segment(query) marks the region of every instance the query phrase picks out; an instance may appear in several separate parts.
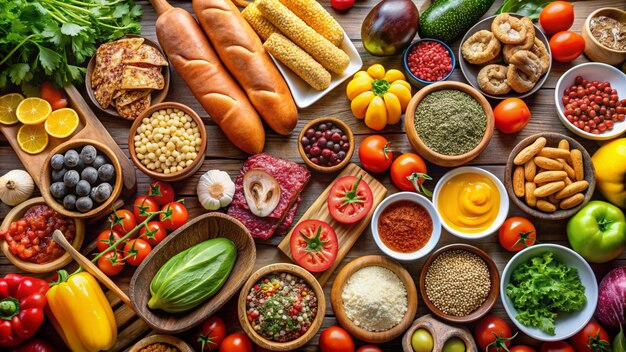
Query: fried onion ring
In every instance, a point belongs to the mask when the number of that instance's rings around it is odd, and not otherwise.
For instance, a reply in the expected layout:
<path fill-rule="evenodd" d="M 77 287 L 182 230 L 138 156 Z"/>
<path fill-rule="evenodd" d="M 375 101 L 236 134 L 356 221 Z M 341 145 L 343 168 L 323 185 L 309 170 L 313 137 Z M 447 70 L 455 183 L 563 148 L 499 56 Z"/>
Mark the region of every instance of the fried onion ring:
<path fill-rule="evenodd" d="M 532 79 L 517 67 L 511 64 L 508 68 L 507 77 L 507 82 L 510 87 L 517 93 L 525 93 L 533 89 L 537 81 Z"/>
<path fill-rule="evenodd" d="M 493 21 L 491 27 L 493 33 L 498 40 L 505 44 L 519 44 L 525 41 L 527 34 L 527 29 L 523 22 L 519 19 L 505 13 L 497 16 Z"/>
<path fill-rule="evenodd" d="M 467 61 L 473 64 L 482 64 L 487 62 L 496 58 L 501 51 L 501 44 L 495 37 L 493 33 L 487 30 L 480 30 L 468 38 L 462 45 L 462 55 Z"/>
<path fill-rule="evenodd" d="M 484 66 L 479 72 L 477 78 L 478 84 L 481 90 L 489 94 L 496 95 L 500 95 L 507 94 L 511 89 L 507 82 L 507 72 L 508 70 L 506 66 L 495 64 Z"/>
<path fill-rule="evenodd" d="M 535 38 L 533 45 L 530 51 L 534 54 L 539 58 L 542 70 L 542 74 L 544 74 L 548 71 L 550 63 L 551 58 L 543 42 L 537 38 Z"/>
<path fill-rule="evenodd" d="M 522 43 L 516 45 L 508 44 L 503 45 L 503 51 L 504 61 L 508 63 L 511 56 L 520 50 L 529 50 L 533 47 L 535 38 L 535 28 L 531 20 L 527 17 L 523 17 L 521 20 L 527 31 L 526 38 Z"/>
<path fill-rule="evenodd" d="M 528 76 L 531 81 L 537 81 L 542 74 L 542 68 L 540 59 L 536 55 L 531 52 L 527 50 L 520 50 L 511 56 L 510 63 L 514 65 Z"/>

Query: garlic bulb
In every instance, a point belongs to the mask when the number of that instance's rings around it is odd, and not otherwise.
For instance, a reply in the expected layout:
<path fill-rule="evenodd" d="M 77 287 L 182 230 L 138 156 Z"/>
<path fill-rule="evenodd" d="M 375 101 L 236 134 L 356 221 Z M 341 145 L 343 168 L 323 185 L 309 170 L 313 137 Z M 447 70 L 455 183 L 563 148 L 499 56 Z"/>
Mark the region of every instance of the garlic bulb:
<path fill-rule="evenodd" d="M 0 178 L 0 200 L 4 203 L 10 206 L 14 206 L 27 200 L 33 194 L 34 188 L 34 182 L 29 173 L 23 170 L 19 170 L 12 170 Z"/>
<path fill-rule="evenodd" d="M 220 208 L 229 205 L 232 201 L 235 191 L 235 185 L 228 174 L 226 172 L 218 170 L 210 170 L 201 176 L 201 177 L 197 185 L 197 193 L 199 201 L 204 208 L 208 210 L 216 210 Z"/>

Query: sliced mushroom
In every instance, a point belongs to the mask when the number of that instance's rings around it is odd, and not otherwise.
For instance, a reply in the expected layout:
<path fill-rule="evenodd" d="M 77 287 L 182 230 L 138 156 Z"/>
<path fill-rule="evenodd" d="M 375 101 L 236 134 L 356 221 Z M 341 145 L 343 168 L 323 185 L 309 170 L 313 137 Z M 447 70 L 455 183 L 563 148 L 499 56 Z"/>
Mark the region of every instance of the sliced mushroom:
<path fill-rule="evenodd" d="M 243 185 L 245 198 L 249 208 L 253 214 L 259 217 L 265 217 L 272 213 L 278 204 L 281 192 L 279 184 L 274 177 L 263 169 L 251 169 L 244 174 Z"/>

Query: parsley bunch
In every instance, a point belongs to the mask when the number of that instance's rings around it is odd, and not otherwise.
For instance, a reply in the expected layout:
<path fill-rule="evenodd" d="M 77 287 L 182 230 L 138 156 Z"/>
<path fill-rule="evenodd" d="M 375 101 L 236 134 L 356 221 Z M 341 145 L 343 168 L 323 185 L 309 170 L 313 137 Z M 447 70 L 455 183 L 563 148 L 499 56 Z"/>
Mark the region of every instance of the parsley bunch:
<path fill-rule="evenodd" d="M 516 319 L 525 326 L 537 327 L 542 331 L 551 335 L 555 335 L 555 320 L 559 312 L 571 312 L 580 311 L 586 302 L 585 289 L 578 274 L 577 269 L 573 267 L 569 268 L 554 258 L 553 252 L 546 252 L 539 256 L 535 257 L 520 265 L 512 272 L 510 282 L 506 287 L 506 293 L 513 303 L 514 307 L 517 311 Z"/>
<path fill-rule="evenodd" d="M 139 33 L 141 27 L 136 21 L 142 14 L 141 7 L 130 0 L 1 0 L 0 5 L 0 89 L 5 89 L 11 84 L 24 86 L 32 82 L 39 82 L 45 79 L 51 80 L 58 86 L 64 86 L 70 82 L 82 82 L 86 69 L 80 65 L 95 53 L 98 44 L 117 39 L 128 33 Z"/>

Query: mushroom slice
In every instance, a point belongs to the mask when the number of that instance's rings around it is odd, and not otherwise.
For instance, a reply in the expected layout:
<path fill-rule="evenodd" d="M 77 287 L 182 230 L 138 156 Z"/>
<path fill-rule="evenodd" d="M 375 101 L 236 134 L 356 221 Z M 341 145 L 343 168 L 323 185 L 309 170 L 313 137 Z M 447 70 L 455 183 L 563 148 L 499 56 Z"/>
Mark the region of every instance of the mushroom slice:
<path fill-rule="evenodd" d="M 266 217 L 271 214 L 278 204 L 280 199 L 281 190 L 279 184 L 273 176 L 263 169 L 251 169 L 244 174 L 243 181 L 244 194 L 248 207 L 253 214 L 259 217 Z"/>

